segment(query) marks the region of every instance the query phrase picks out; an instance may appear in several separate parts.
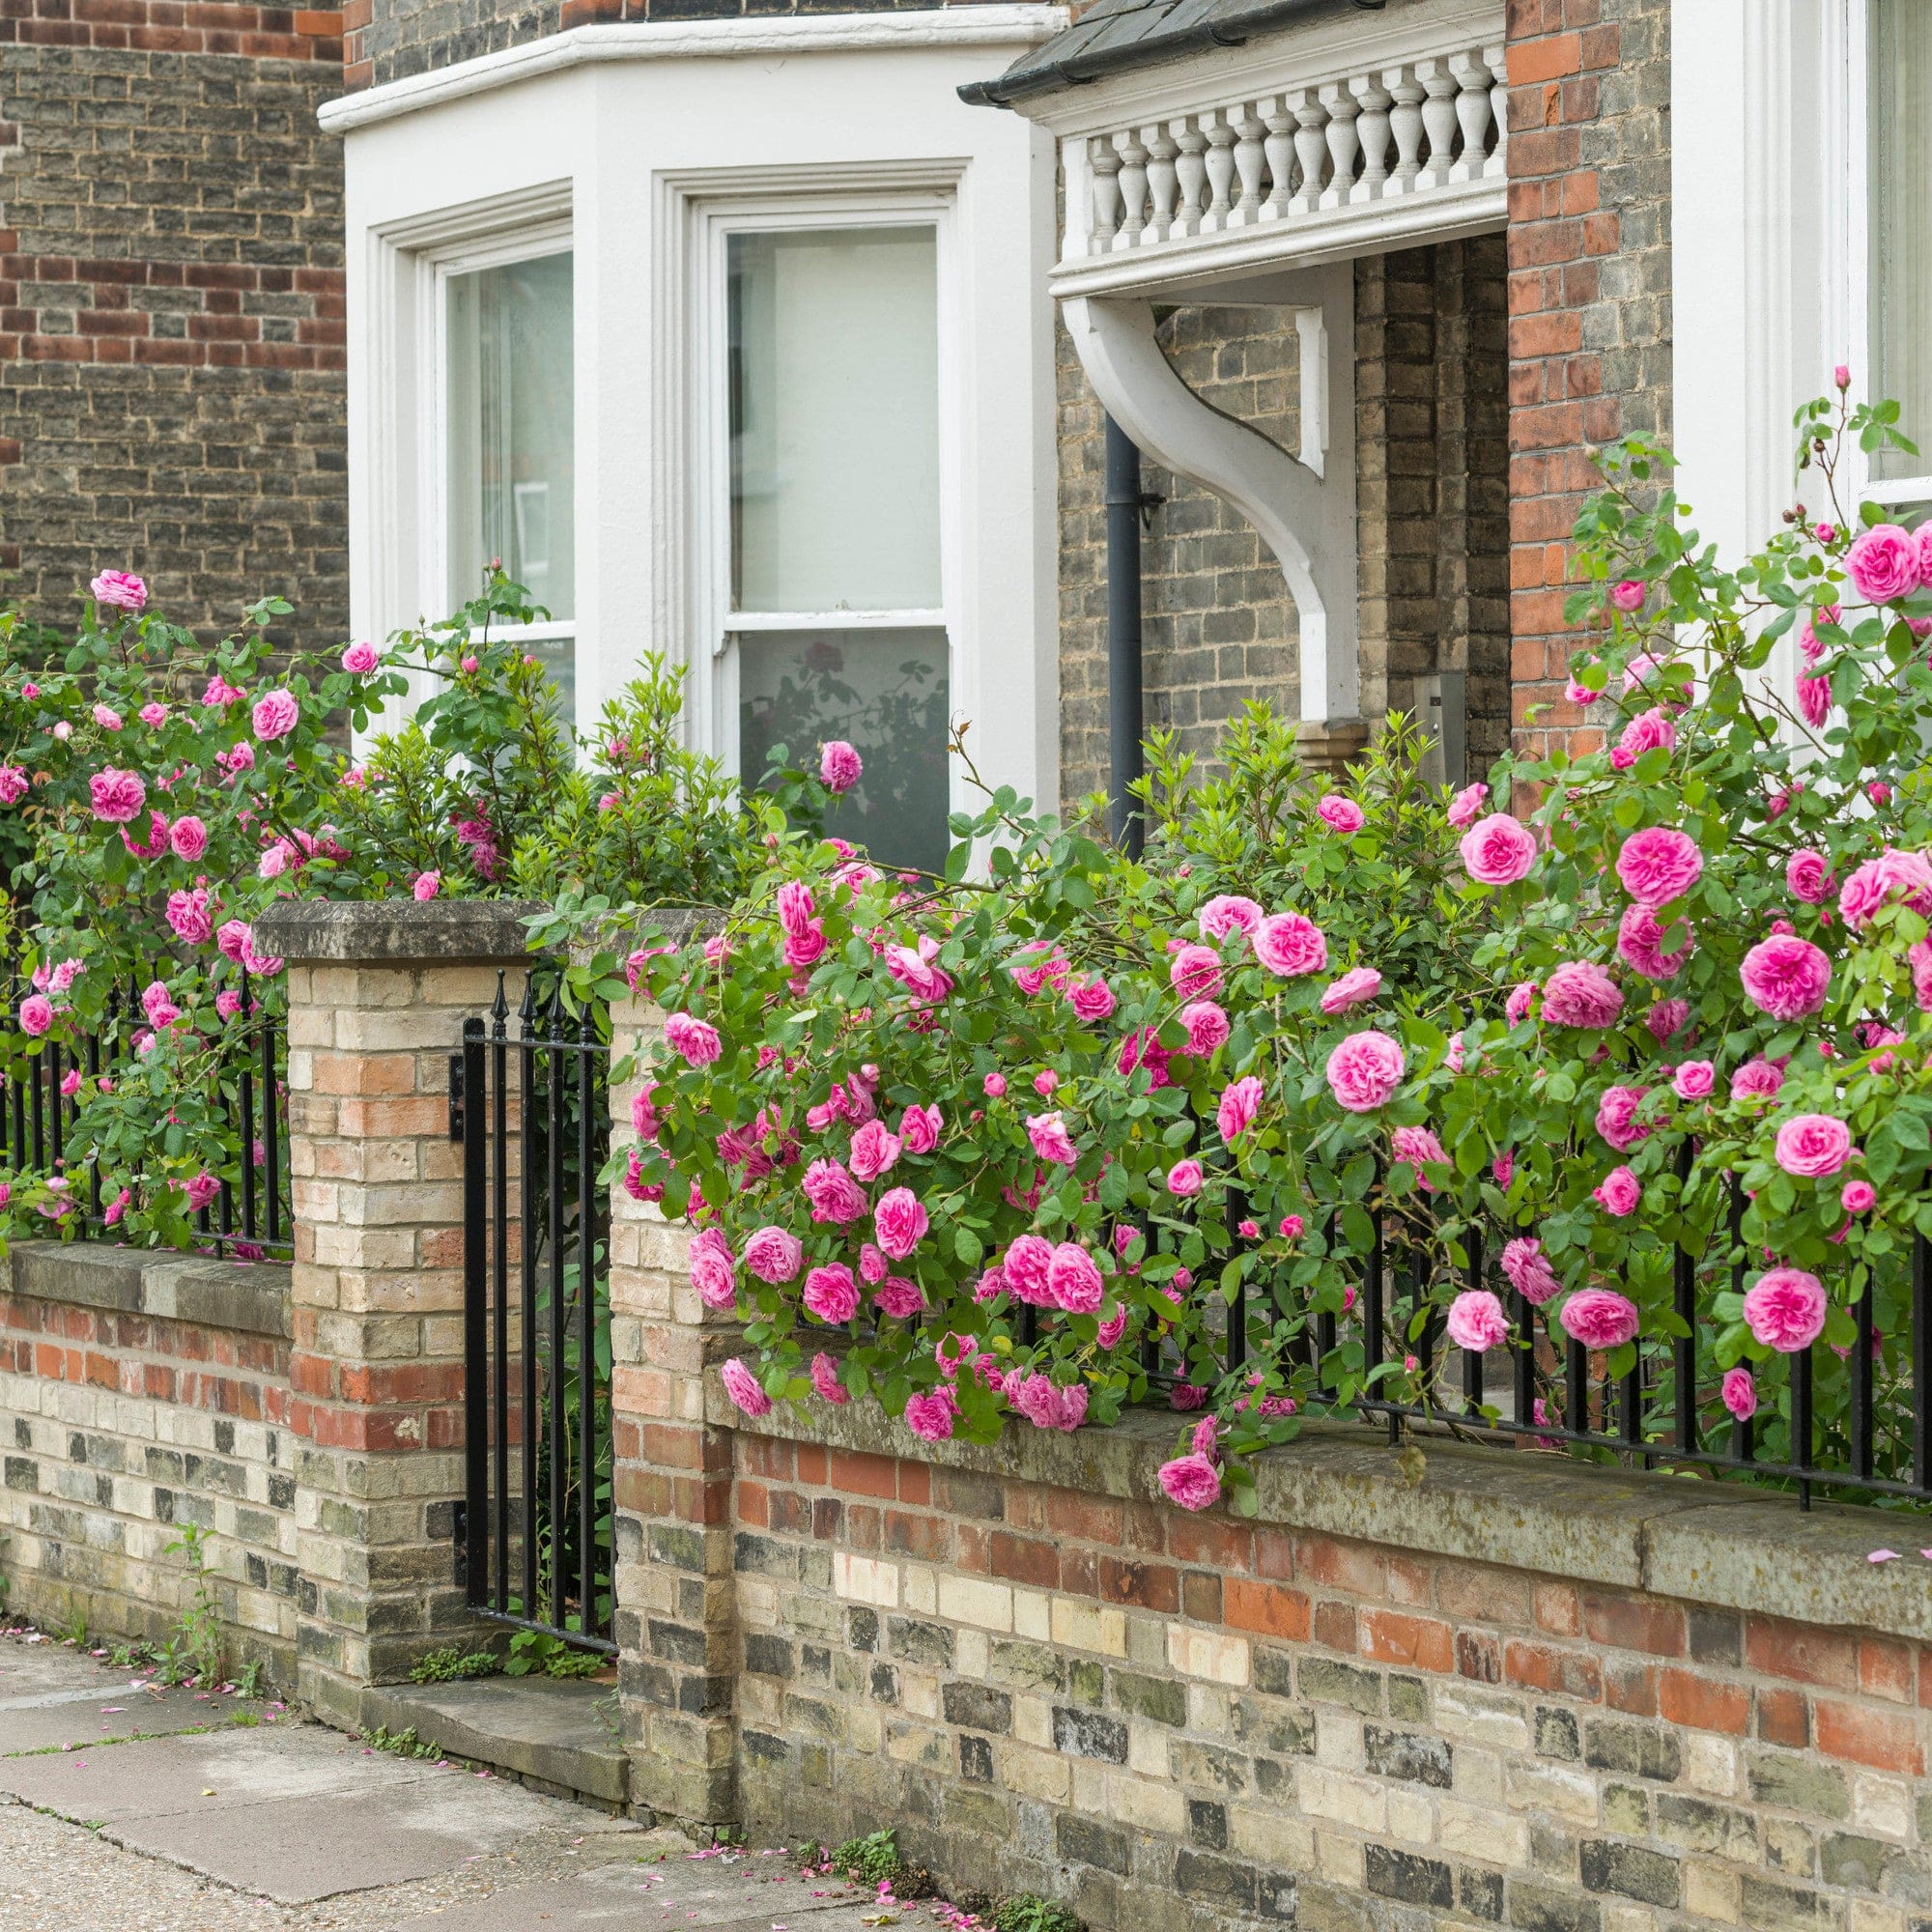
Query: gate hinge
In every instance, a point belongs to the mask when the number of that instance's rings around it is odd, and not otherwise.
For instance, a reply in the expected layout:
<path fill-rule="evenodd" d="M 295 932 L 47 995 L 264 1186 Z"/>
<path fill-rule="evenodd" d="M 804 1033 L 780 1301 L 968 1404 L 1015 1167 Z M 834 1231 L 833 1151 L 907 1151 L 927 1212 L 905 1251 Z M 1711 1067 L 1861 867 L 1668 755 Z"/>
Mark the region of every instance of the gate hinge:
<path fill-rule="evenodd" d="M 448 1100 L 448 1139 L 453 1142 L 463 1142 L 466 1130 L 466 1102 L 465 1057 L 461 1052 L 449 1055 Z"/>

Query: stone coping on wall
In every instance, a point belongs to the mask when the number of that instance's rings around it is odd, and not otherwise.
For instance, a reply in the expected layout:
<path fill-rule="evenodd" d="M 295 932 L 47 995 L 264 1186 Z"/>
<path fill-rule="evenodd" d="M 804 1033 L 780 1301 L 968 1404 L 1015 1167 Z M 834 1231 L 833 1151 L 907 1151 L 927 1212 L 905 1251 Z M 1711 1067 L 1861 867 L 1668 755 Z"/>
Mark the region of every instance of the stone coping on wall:
<path fill-rule="evenodd" d="M 1932 1513 L 1821 1504 L 1802 1512 L 1795 1496 L 1754 1494 L 1697 1479 L 1634 1473 L 1424 1435 L 1422 1477 L 1410 1485 L 1386 1443 L 1358 1424 L 1311 1424 L 1293 1443 L 1262 1454 L 1255 1462 L 1259 1522 L 1806 1622 L 1932 1640 L 1932 1566 L 1919 1553 L 1932 1529 Z M 923 1442 L 869 1403 L 803 1415 L 781 1406 L 763 1419 L 745 1418 L 714 1388 L 707 1393 L 708 1419 L 721 1427 L 1169 1507 L 1156 1482 L 1158 1466 L 1176 1453 L 1176 1417 L 1132 1411 L 1113 1427 L 1065 1434 L 1010 1424 L 997 1443 Z M 1897 1561 L 1870 1562 L 1881 1547 L 1902 1551 Z"/>
<path fill-rule="evenodd" d="M 277 902 L 254 923 L 257 951 L 298 964 L 469 963 L 526 960 L 531 952 L 526 917 L 544 909 L 538 901 L 460 899 L 339 901 L 288 899 Z"/>
<path fill-rule="evenodd" d="M 9 1254 L 11 1293 L 14 1296 L 196 1324 L 211 1328 L 278 1339 L 291 1338 L 291 1268 L 285 1263 L 242 1263 L 126 1248 L 52 1241 L 25 1241 L 12 1244 Z"/>

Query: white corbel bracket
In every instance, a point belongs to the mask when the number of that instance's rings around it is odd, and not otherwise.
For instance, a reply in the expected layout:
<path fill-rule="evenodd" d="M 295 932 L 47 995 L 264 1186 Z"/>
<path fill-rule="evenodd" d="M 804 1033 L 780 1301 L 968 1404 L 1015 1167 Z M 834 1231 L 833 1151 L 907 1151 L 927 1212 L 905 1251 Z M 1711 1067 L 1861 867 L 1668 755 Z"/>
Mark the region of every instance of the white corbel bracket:
<path fill-rule="evenodd" d="M 1301 721 L 1328 726 L 1354 724 L 1359 710 L 1351 264 L 1319 271 L 1320 322 L 1296 304 L 1302 376 L 1301 456 L 1292 456 L 1255 429 L 1216 410 L 1183 384 L 1158 346 L 1151 301 L 1122 297 L 1075 297 L 1063 301 L 1064 317 L 1076 352 L 1099 401 L 1144 453 L 1165 468 L 1214 492 L 1251 522 L 1279 562 L 1298 616 Z"/>

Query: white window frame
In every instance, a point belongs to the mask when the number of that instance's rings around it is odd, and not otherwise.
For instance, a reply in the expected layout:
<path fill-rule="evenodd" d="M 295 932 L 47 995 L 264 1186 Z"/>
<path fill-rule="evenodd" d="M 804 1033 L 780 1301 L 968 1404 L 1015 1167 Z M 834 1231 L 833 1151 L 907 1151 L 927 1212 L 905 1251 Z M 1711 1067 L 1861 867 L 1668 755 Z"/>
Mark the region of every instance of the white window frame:
<path fill-rule="evenodd" d="M 809 630 L 937 629 L 945 636 L 949 710 L 958 713 L 963 649 L 960 582 L 960 431 L 962 358 L 957 324 L 956 172 L 944 167 L 893 171 L 930 175 L 930 179 L 836 186 L 816 178 L 823 170 L 766 175 L 741 185 L 740 191 L 692 199 L 689 211 L 688 419 L 691 429 L 691 569 L 693 591 L 686 636 L 696 715 L 701 722 L 703 745 L 733 777 L 757 779 L 739 771 L 740 638 Z M 731 610 L 730 596 L 729 441 L 727 267 L 729 240 L 736 234 L 929 225 L 936 233 L 940 603 L 923 609 L 762 612 Z M 959 810 L 959 778 L 952 770 L 947 810 Z"/>

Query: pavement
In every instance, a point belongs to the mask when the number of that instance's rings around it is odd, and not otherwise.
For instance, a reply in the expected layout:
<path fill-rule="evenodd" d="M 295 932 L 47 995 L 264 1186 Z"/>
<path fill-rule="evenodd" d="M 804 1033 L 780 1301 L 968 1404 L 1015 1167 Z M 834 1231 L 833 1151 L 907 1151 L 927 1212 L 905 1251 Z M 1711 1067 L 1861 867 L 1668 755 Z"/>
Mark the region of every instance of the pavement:
<path fill-rule="evenodd" d="M 0 1635 L 0 1932 L 353 1932 L 375 1927 L 423 1932 L 868 1932 L 879 1902 L 825 1878 L 804 1879 L 778 1848 L 700 1851 L 676 1832 L 653 1831 L 457 1764 L 398 1757 L 314 1723 L 275 1703 L 175 1690 L 34 1633 Z M 893 1915 L 917 1932 L 927 1912 L 900 1905 Z"/>

